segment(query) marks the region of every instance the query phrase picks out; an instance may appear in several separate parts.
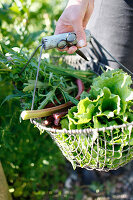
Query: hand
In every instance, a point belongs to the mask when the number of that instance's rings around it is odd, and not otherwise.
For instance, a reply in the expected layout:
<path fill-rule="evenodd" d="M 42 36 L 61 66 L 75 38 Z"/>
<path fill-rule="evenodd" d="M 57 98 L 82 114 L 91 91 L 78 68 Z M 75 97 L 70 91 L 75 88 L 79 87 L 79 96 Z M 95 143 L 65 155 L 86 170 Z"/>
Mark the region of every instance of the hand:
<path fill-rule="evenodd" d="M 70 54 L 74 53 L 77 49 L 77 48 L 81 48 L 85 46 L 86 46 L 86 38 L 84 30 L 85 29 L 89 19 L 93 10 L 93 8 L 94 0 L 69 0 L 69 1 L 64 11 L 58 21 L 56 26 L 55 33 L 55 34 L 59 34 L 69 32 L 75 32 L 77 36 L 77 42 L 78 40 L 77 46 L 68 47 L 63 50 L 67 51 Z"/>

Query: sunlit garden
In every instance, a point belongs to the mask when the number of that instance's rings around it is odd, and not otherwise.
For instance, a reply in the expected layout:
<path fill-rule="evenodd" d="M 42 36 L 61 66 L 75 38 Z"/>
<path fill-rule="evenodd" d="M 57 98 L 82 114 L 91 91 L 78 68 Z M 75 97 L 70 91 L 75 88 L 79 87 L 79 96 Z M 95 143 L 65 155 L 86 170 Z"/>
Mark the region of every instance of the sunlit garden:
<path fill-rule="evenodd" d="M 62 187 L 67 175 L 65 168 L 65 160 L 56 146 L 48 134 L 40 135 L 40 132 L 32 125 L 27 121 L 20 124 L 20 113 L 21 107 L 19 99 L 12 98 L 8 95 L 14 95 L 14 87 L 12 83 L 13 76 L 17 78 L 19 70 L 26 62 L 29 56 L 39 43 L 44 36 L 53 34 L 54 32 L 55 22 L 58 18 L 64 5 L 63 5 L 61 1 L 44 1 L 2 1 L 0 4 L 0 39 L 1 43 L 0 60 L 0 102 L 2 103 L 4 99 L 8 96 L 7 101 L 3 103 L 0 109 L 0 157 L 9 187 L 9 191 L 12 195 L 14 199 L 41 199 L 45 196 L 61 195 Z M 13 62 L 21 64 L 18 68 L 14 75 L 9 68 L 7 71 L 7 66 Z M 14 58 L 10 58 L 13 52 Z"/>
<path fill-rule="evenodd" d="M 39 49 L 26 67 L 26 64 L 33 52 L 41 42 L 43 38 L 54 34 L 56 23 L 60 16 L 67 2 L 59 0 L 51 1 L 53 0 L 1 0 L 0 3 L 0 200 L 65 200 L 90 200 L 126 199 L 133 198 L 133 193 L 131 189 L 133 185 L 132 163 L 126 166 L 122 175 L 117 176 L 104 172 L 99 173 L 100 181 L 94 182 L 87 186 L 82 180 L 81 168 L 73 169 L 77 165 L 70 159 L 66 159 L 57 145 L 51 137 L 49 133 L 38 128 L 28 120 L 22 120 L 21 113 L 22 111 L 31 109 L 31 107 L 38 65 L 38 60 L 40 53 Z M 51 49 L 42 52 L 42 58 L 34 103 L 34 107 L 42 109 L 48 104 L 55 104 L 55 99 L 60 105 L 60 101 L 65 105 L 64 101 L 72 101 L 76 106 L 79 98 L 73 98 L 70 94 L 76 95 L 81 88 L 82 83 L 72 83 L 70 79 L 82 79 L 87 91 L 90 90 L 90 85 L 96 76 L 92 71 L 85 72 L 81 71 L 74 72 L 71 66 L 68 67 L 63 59 L 67 53 L 60 52 L 55 49 Z M 52 123 L 53 117 L 51 121 L 44 120 L 43 123 L 49 123 L 53 129 L 56 126 L 60 128 L 58 122 Z M 70 124 L 75 128 L 83 128 L 76 122 L 77 118 L 72 118 L 76 121 L 75 124 Z M 65 126 L 62 128 L 66 128 L 68 122 L 65 117 Z M 80 167 L 84 166 L 85 160 L 80 163 Z M 71 144 L 73 138 L 66 142 Z M 41 82 L 46 81 L 45 87 Z M 73 113 L 69 113 L 69 120 Z M 60 99 L 61 94 L 65 100 Z M 108 97 L 108 91 L 104 91 Z M 77 148 L 77 144 L 74 143 L 74 147 Z M 63 72 L 62 67 L 66 67 Z M 110 125 L 114 125 L 111 120 Z M 90 122 L 90 127 L 94 128 Z M 65 134 L 62 137 L 67 138 Z M 63 139 L 59 138 L 61 143 Z M 85 81 L 88 80 L 89 84 Z M 46 95 L 44 94 L 45 89 Z"/>

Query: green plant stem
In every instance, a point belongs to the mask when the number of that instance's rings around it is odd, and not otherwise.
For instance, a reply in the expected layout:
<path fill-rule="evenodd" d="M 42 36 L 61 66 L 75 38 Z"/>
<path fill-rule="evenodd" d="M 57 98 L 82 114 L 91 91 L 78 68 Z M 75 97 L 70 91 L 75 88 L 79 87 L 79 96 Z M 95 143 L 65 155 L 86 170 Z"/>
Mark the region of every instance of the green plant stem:
<path fill-rule="evenodd" d="M 69 102 L 66 103 L 61 105 L 45 109 L 37 110 L 31 110 L 23 111 L 21 114 L 21 118 L 24 120 L 35 118 L 39 118 L 48 116 L 52 115 L 52 114 L 57 112 L 58 111 L 64 110 L 64 108 L 67 108 L 71 106 L 72 104 L 73 106 L 73 103 L 69 101 Z"/>

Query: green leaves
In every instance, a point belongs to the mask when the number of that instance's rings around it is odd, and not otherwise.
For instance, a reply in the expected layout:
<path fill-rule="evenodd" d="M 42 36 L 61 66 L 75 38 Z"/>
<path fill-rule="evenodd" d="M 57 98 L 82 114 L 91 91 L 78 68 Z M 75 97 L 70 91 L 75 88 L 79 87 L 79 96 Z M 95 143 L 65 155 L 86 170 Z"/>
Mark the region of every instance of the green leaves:
<path fill-rule="evenodd" d="M 37 108 L 40 109 L 41 109 L 45 107 L 48 103 L 50 101 L 54 103 L 54 99 L 55 95 L 56 87 L 54 87 L 53 90 L 49 91 L 47 94 L 45 99 L 43 99 L 45 100 L 41 102 L 39 107 Z"/>
<path fill-rule="evenodd" d="M 89 94 L 86 92 L 82 92 L 81 99 L 77 106 L 72 107 L 68 112 L 68 115 L 63 119 L 61 123 L 63 128 L 63 123 L 70 122 L 65 127 L 71 130 L 74 129 L 82 129 L 91 128 L 96 129 L 118 125 L 125 124 L 133 121 L 133 113 L 132 109 L 133 101 L 133 90 L 129 87 L 132 82 L 130 76 L 121 70 L 115 70 L 111 71 L 105 72 L 102 75 L 94 79 Z M 126 163 L 126 159 L 130 159 L 130 154 L 127 150 L 127 155 L 125 149 L 129 149 L 129 140 L 130 142 L 130 149 L 133 144 L 133 134 L 130 127 L 126 129 L 114 129 L 113 131 L 107 130 L 105 132 L 101 131 L 94 131 L 87 136 L 83 134 L 76 134 L 76 139 L 72 140 L 66 140 L 69 148 L 77 150 L 73 155 L 76 160 L 80 165 L 82 167 L 89 163 L 89 167 L 97 167 L 97 163 L 101 167 L 113 168 L 118 167 L 119 162 Z M 126 154 L 127 158 L 122 159 Z M 73 161 L 69 160 L 73 165 Z M 77 148 L 77 147 L 79 147 L 79 152 Z M 96 162 L 98 158 L 98 163 Z"/>
<path fill-rule="evenodd" d="M 27 83 L 31 87 L 28 80 L 35 80 L 38 60 L 37 57 L 33 58 L 23 73 L 19 77 L 18 75 L 30 56 L 29 56 L 41 41 L 42 37 L 53 34 L 54 30 L 55 22 L 59 17 L 61 13 L 61 7 L 62 1 L 60 0 L 51 1 L 43 0 L 36 1 L 34 0 L 30 1 L 20 0 L 15 1 L 13 0 L 2 0 L 0 3 L 0 38 L 1 42 L 0 47 L 0 104 L 4 101 L 0 109 L 0 157 L 10 188 L 13 188 L 14 192 L 12 193 L 13 199 L 34 199 L 38 200 L 47 198 L 47 194 L 49 194 L 50 198 L 55 195 L 55 190 L 60 194 L 60 184 L 65 182 L 67 171 L 64 172 L 65 160 L 59 151 L 59 150 L 50 137 L 45 132 L 45 135 L 40 135 L 37 129 L 36 129 L 28 122 L 19 123 L 19 118 L 21 109 L 30 109 L 32 98 L 32 94 L 33 90 L 26 88 L 27 91 L 22 92 L 24 87 L 23 83 Z M 35 103 L 45 100 L 39 96 L 44 88 L 37 88 Z M 41 69 L 39 75 L 39 80 L 43 82 L 42 74 L 45 75 L 45 62 L 43 61 L 41 65 Z M 19 91 L 14 91 L 15 88 L 12 87 L 12 81 Z M 44 161 L 48 161 L 49 165 L 46 165 Z M 24 107 L 19 106 L 21 102 Z M 38 89 L 41 90 L 38 96 Z M 51 51 L 46 52 L 51 54 Z M 56 50 L 56 57 L 58 53 Z"/>
<path fill-rule="evenodd" d="M 108 117 L 110 117 L 110 114 L 112 118 L 114 115 L 115 114 L 119 114 L 120 112 L 120 97 L 118 95 L 112 94 L 111 93 L 109 89 L 105 87 L 103 89 L 103 97 L 99 99 L 100 103 L 99 101 L 99 106 L 98 108 L 101 114 L 102 113 L 104 114 Z"/>
<path fill-rule="evenodd" d="M 77 107 L 78 111 L 77 113 L 73 112 L 70 117 L 68 114 L 70 122 L 71 120 L 75 122 L 75 124 L 85 124 L 91 121 L 92 125 L 93 123 L 93 128 L 100 128 L 102 126 L 100 125 L 101 123 L 97 120 L 104 117 L 108 119 L 120 114 L 120 98 L 118 95 L 112 94 L 109 88 L 104 87 L 97 99 L 92 100 L 87 97 L 84 99 L 80 100 Z M 85 94 L 84 92 L 83 96 Z M 99 123 L 99 127 L 98 126 Z"/>
<path fill-rule="evenodd" d="M 6 96 L 6 97 L 2 102 L 0 106 L 2 106 L 5 102 L 10 100 L 13 99 L 18 99 L 30 96 L 31 97 L 30 95 L 26 94 L 23 93 L 18 91 L 17 93 Z"/>
<path fill-rule="evenodd" d="M 87 98 L 85 99 L 80 101 L 78 105 L 78 112 L 76 113 L 74 113 L 74 116 L 77 120 L 78 118 L 77 124 L 88 123 L 91 119 L 93 115 L 95 108 L 94 104 Z"/>
<path fill-rule="evenodd" d="M 25 86 L 23 90 L 23 92 L 30 92 L 34 90 L 35 84 L 35 80 L 28 80 L 28 83 L 23 84 L 25 85 Z M 37 81 L 37 82 L 36 88 L 39 89 L 46 88 L 47 86 L 47 84 L 40 81 Z"/>
<path fill-rule="evenodd" d="M 90 94 L 92 98 L 97 98 L 97 97 L 100 93 L 103 88 L 105 87 L 109 88 L 110 92 L 113 94 L 120 95 L 118 96 L 122 99 L 120 100 L 128 101 L 133 99 L 133 92 L 130 87 L 131 83 L 132 83 L 131 78 L 128 74 L 125 73 L 121 70 L 112 70 L 114 71 L 109 71 L 96 78 L 91 87 Z"/>
<path fill-rule="evenodd" d="M 75 70 L 74 68 L 58 66 L 54 66 L 51 64 L 49 65 L 47 65 L 47 67 L 49 70 L 50 71 L 54 72 L 56 74 L 66 77 L 73 77 L 77 79 L 79 79 L 86 83 L 88 83 L 88 87 L 91 82 L 92 84 L 92 76 L 94 79 L 95 75 L 94 72 L 93 72 L 89 70 L 85 71 L 81 70 Z"/>

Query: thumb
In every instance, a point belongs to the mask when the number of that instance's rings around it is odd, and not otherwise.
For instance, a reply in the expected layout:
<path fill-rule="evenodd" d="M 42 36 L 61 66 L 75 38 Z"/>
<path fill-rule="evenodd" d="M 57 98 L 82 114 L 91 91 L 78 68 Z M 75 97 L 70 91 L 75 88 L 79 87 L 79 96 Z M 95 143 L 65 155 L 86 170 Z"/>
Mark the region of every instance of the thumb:
<path fill-rule="evenodd" d="M 79 48 L 81 48 L 87 45 L 86 42 L 86 37 L 84 29 L 82 25 L 76 24 L 78 25 L 74 25 L 74 27 L 73 25 L 74 31 L 76 33 L 77 39 L 77 43 L 78 41 L 77 46 Z"/>

